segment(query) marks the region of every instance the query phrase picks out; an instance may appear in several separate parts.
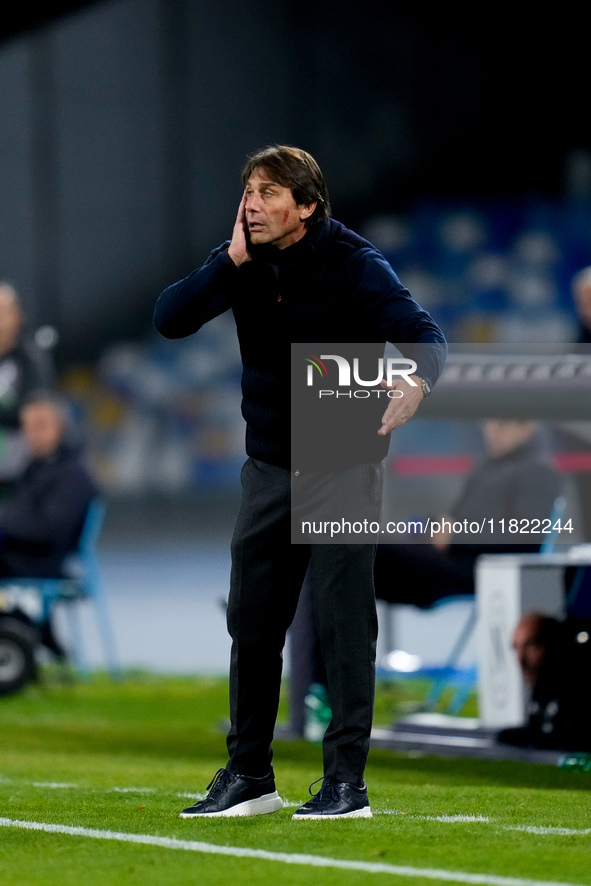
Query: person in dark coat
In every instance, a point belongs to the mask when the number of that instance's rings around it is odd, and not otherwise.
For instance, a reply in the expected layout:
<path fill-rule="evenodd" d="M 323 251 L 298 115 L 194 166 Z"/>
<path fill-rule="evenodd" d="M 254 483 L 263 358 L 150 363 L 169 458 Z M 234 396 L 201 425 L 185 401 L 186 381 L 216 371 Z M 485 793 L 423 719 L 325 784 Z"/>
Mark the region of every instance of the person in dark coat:
<path fill-rule="evenodd" d="M 99 488 L 84 460 L 80 445 L 71 439 L 68 404 L 55 394 L 40 392 L 30 396 L 21 409 L 21 424 L 31 460 L 8 496 L 0 505 L 0 577 L 28 577 L 51 578 L 67 577 L 66 561 L 68 554 L 76 549 L 90 502 L 99 494 Z M 55 637 L 50 618 L 41 627 L 41 637 L 44 644 L 61 658 L 65 652 Z"/>
<path fill-rule="evenodd" d="M 459 498 L 444 518 L 437 520 L 443 526 L 477 523 L 484 528 L 476 534 L 442 532 L 428 543 L 379 544 L 374 569 L 376 596 L 391 603 L 428 607 L 443 597 L 474 593 L 474 569 L 476 560 L 481 554 L 504 553 L 535 553 L 546 535 L 508 532 L 509 520 L 527 521 L 538 520 L 541 526 L 551 517 L 554 503 L 563 490 L 563 478 L 552 462 L 550 450 L 543 431 L 535 421 L 495 420 L 482 423 L 486 454 L 469 475 Z M 504 519 L 505 533 L 499 533 Z"/>
<path fill-rule="evenodd" d="M 585 692 L 591 676 L 591 620 L 587 618 L 580 619 L 569 615 L 563 620 L 558 620 L 543 613 L 527 612 L 521 618 L 514 631 L 512 644 L 521 670 L 524 684 L 530 695 L 526 710 L 526 722 L 521 726 L 504 728 L 497 735 L 497 741 L 504 744 L 537 749 L 548 749 L 587 754 L 591 751 L 591 713 Z"/>
<path fill-rule="evenodd" d="M 293 815 L 297 819 L 371 816 L 364 776 L 373 712 L 377 626 L 372 571 L 375 539 L 371 533 L 363 543 L 318 544 L 304 536 L 291 545 L 290 529 L 300 524 L 294 515 L 313 499 L 321 507 L 357 495 L 356 502 L 345 501 L 339 517 L 357 509 L 379 514 L 384 464 L 390 432 L 411 417 L 440 375 L 445 357 L 445 340 L 439 327 L 409 294 L 381 253 L 370 243 L 331 217 L 327 186 L 316 160 L 300 148 L 274 145 L 250 157 L 242 173 L 244 188 L 231 239 L 216 248 L 203 265 L 162 292 L 155 307 L 154 325 L 168 339 L 191 335 L 216 316 L 233 310 L 242 357 L 242 413 L 246 421 L 246 461 L 241 476 L 243 495 L 232 543 L 232 572 L 227 614 L 231 637 L 229 762 L 213 779 L 208 797 L 183 811 L 181 816 L 261 814 L 281 809 L 272 767 L 272 743 L 280 691 L 283 646 L 309 564 L 314 576 L 315 610 L 322 641 L 334 715 L 323 740 L 324 777 L 319 792 Z M 384 353 L 386 341 L 405 344 L 415 373 L 405 385 L 387 377 L 370 392 L 362 380 L 360 399 L 341 378 L 342 363 L 356 372 L 357 343 L 368 343 L 374 357 Z M 290 401 L 294 388 L 315 402 L 291 422 Z M 375 379 L 375 359 L 360 377 Z M 319 374 L 324 388 L 333 389 L 320 404 Z"/>
<path fill-rule="evenodd" d="M 69 423 L 67 405 L 58 395 L 43 392 L 31 395 L 21 409 L 21 424 L 30 455 L 29 463 L 16 483 L 9 497 L 0 504 L 0 575 L 7 576 L 59 577 L 64 575 L 64 560 L 68 553 L 76 548 L 90 501 L 98 494 L 98 486 L 83 458 L 80 445 L 69 439 Z"/>

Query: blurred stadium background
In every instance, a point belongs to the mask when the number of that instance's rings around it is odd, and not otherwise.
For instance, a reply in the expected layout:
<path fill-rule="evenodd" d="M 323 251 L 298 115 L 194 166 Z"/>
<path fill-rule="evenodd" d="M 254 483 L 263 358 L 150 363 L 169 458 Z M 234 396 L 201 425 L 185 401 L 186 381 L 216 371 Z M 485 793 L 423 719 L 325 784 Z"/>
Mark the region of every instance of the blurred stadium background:
<path fill-rule="evenodd" d="M 579 333 L 569 283 L 574 272 L 591 262 L 591 130 L 581 101 L 587 52 L 582 31 L 565 13 L 510 23 L 478 9 L 454 17 L 447 8 L 425 11 L 412 4 L 263 0 L 253 4 L 188 0 L 107 0 L 83 3 L 46 3 L 42 14 L 19 8 L 0 30 L 0 179 L 3 219 L 0 229 L 0 278 L 11 280 L 22 295 L 32 329 L 54 328 L 60 385 L 74 403 L 109 504 L 101 545 L 104 571 L 123 663 L 179 671 L 225 671 L 228 651 L 222 607 L 228 577 L 227 547 L 243 454 L 243 426 L 239 411 L 239 356 L 230 318 L 224 316 L 189 340 L 167 343 L 151 330 L 152 309 L 159 290 L 202 262 L 212 247 L 228 237 L 240 193 L 239 171 L 248 153 L 269 142 L 295 143 L 313 152 L 326 173 L 336 216 L 382 248 L 406 286 L 443 327 L 449 341 L 472 344 L 573 343 Z M 422 418 L 398 434 L 391 447 L 388 500 L 401 513 L 440 509 L 453 495 L 481 445 L 476 422 L 457 416 L 451 421 Z M 441 626 L 425 631 L 422 613 L 401 612 L 401 644 L 437 657 Z M 581 455 L 571 471 L 573 484 L 589 472 L 587 432 L 571 425 L 557 425 L 558 446 Z"/>

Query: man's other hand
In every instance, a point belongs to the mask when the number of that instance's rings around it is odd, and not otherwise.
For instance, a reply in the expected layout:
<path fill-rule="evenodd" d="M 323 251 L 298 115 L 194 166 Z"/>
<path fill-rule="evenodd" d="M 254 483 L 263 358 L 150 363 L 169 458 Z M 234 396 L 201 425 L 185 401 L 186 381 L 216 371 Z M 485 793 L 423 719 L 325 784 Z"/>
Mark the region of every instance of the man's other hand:
<path fill-rule="evenodd" d="M 382 417 L 382 425 L 377 434 L 383 436 L 403 424 L 413 416 L 423 396 L 422 386 L 417 376 L 409 376 L 416 382 L 416 386 L 411 386 L 401 379 L 388 385 L 385 380 L 381 380 L 381 387 L 387 390 L 403 391 L 403 396 L 390 399 L 389 404 Z"/>

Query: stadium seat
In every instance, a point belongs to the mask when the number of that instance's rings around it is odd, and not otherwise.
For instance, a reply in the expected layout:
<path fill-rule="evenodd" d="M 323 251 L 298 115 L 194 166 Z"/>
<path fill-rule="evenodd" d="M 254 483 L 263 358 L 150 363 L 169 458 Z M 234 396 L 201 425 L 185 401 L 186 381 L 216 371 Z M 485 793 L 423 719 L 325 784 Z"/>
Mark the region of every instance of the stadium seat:
<path fill-rule="evenodd" d="M 78 607 L 80 601 L 89 600 L 93 606 L 102 643 L 107 668 L 112 677 L 120 676 L 121 671 L 116 650 L 112 628 L 97 558 L 97 543 L 104 519 L 105 503 L 97 497 L 89 505 L 77 548 L 68 559 L 68 571 L 72 577 L 62 578 L 0 578 L 0 596 L 3 602 L 1 614 L 12 616 L 16 613 L 34 627 L 40 627 L 49 617 L 58 603 L 66 604 L 69 627 L 70 650 L 72 662 L 79 673 L 87 673 L 89 668 L 80 626 Z"/>

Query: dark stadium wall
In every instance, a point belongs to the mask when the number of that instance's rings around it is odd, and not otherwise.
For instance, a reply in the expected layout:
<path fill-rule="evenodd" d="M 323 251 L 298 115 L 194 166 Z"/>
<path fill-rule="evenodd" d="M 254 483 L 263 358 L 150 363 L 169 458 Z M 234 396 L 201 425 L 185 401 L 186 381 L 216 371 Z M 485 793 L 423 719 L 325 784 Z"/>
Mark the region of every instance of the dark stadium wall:
<path fill-rule="evenodd" d="M 223 17 L 214 2 L 190 3 L 174 0 L 122 0 L 88 7 L 33 32 L 21 34 L 0 46 L 0 188 L 4 217 L 0 237 L 0 278 L 10 278 L 22 292 L 32 323 L 55 323 L 60 333 L 59 359 L 76 360 L 94 356 L 106 341 L 149 331 L 154 300 L 164 282 L 188 270 L 214 242 L 227 235 L 240 194 L 239 170 L 247 152 L 270 140 L 289 138 L 283 88 L 288 53 L 270 13 L 271 2 L 246 11 L 239 3 L 225 5 Z"/>
<path fill-rule="evenodd" d="M 576 78 L 585 56 L 576 50 L 577 29 L 566 45 L 559 20 L 546 25 L 524 21 L 507 31 L 498 19 L 483 23 L 480 10 L 456 20 L 443 10 L 426 17 L 411 4 L 332 2 L 265 0 L 247 5 L 234 0 L 108 0 L 84 4 L 53 20 L 3 36 L 0 45 L 0 191 L 4 216 L 0 228 L 0 278 L 10 278 L 23 293 L 33 324 L 52 323 L 60 330 L 59 361 L 93 359 L 110 340 L 149 334 L 153 301 L 163 285 L 187 272 L 229 233 L 240 193 L 239 171 L 247 153 L 271 141 L 297 142 L 315 153 L 325 168 L 337 217 L 354 225 L 373 211 L 402 208 L 425 194 L 495 193 L 523 188 L 559 188 L 561 156 L 569 148 L 589 145 L 589 131 L 581 114 L 571 111 L 581 82 Z"/>

